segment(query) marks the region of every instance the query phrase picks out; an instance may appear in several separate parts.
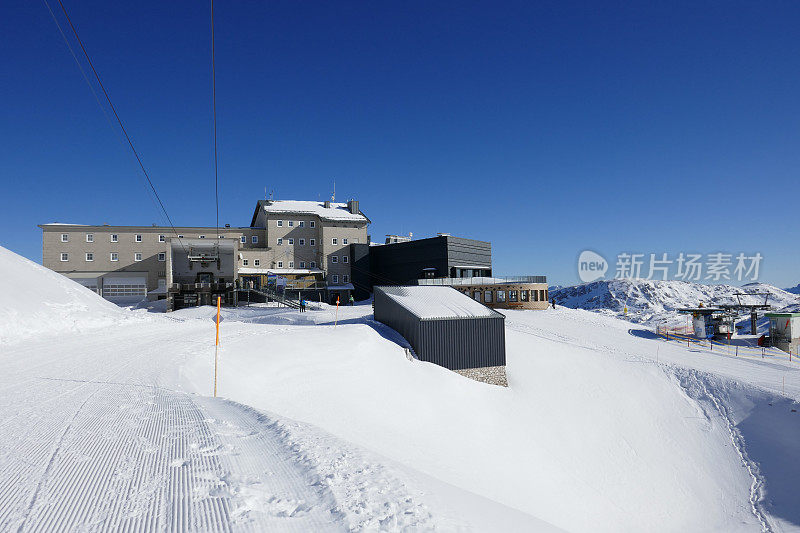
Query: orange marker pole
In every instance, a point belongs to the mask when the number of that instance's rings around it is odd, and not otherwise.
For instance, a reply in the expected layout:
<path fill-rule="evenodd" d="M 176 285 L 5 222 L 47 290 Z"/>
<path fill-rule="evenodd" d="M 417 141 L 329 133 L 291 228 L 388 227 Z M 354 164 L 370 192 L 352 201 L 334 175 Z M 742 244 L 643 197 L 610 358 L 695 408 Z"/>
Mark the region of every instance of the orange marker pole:
<path fill-rule="evenodd" d="M 216 330 L 215 354 L 214 377 L 214 397 L 218 396 L 217 395 L 217 382 L 218 360 L 219 334 L 220 311 L 221 303 L 221 297 L 218 295 L 217 300 Z"/>
<path fill-rule="evenodd" d="M 335 328 L 338 322 L 338 310 L 340 301 L 339 296 L 337 296 L 336 305 L 335 324 L 334 323 Z"/>

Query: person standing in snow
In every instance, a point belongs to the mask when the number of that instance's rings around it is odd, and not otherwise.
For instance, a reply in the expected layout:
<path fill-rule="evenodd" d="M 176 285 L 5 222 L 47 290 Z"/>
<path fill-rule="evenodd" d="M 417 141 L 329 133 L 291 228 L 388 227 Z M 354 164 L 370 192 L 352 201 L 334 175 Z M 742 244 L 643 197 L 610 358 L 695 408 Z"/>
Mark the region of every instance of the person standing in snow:
<path fill-rule="evenodd" d="M 301 299 L 300 302 L 300 312 L 302 313 L 306 311 L 306 303 L 305 299 Z"/>
<path fill-rule="evenodd" d="M 349 301 L 349 305 L 352 306 L 354 305 L 354 297 L 351 295 L 350 294 Z"/>
<path fill-rule="evenodd" d="M 552 298 L 551 300 L 552 308 L 555 309 L 556 309 L 556 305 L 555 298 Z"/>

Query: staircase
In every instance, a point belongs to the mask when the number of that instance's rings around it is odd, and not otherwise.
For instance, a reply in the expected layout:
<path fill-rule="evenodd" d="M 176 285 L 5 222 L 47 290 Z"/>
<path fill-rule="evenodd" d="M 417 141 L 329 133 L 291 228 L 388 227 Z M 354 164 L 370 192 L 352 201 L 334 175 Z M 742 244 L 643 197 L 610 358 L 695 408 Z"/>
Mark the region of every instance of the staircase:
<path fill-rule="evenodd" d="M 301 308 L 299 300 L 288 298 L 276 292 L 266 288 L 254 289 L 256 288 L 249 288 L 247 289 L 240 289 L 240 292 L 251 292 L 265 297 L 267 301 L 271 300 L 295 309 Z M 242 301 L 241 297 L 238 301 Z"/>

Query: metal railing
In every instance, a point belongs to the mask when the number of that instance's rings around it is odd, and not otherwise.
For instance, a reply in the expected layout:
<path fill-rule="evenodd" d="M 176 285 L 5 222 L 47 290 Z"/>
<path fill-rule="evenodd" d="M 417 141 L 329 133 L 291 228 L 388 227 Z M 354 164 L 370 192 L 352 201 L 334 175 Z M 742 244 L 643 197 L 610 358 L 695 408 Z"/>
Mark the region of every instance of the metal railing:
<path fill-rule="evenodd" d="M 429 278 L 416 280 L 418 285 L 440 285 L 447 286 L 470 285 L 483 285 L 506 284 L 529 283 L 535 283 L 546 284 L 547 280 L 546 276 L 493 276 L 489 277 L 476 277 L 454 278 Z"/>

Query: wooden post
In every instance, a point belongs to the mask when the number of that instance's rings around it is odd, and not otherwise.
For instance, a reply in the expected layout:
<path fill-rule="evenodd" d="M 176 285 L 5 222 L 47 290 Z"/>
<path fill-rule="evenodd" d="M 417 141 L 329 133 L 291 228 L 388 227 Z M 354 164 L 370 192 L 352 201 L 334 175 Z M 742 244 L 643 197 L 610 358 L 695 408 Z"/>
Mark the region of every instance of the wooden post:
<path fill-rule="evenodd" d="M 215 351 L 214 372 L 214 397 L 218 396 L 217 395 L 217 383 L 218 361 L 219 334 L 220 311 L 221 303 L 221 298 L 219 295 L 217 298 L 216 331 Z"/>

